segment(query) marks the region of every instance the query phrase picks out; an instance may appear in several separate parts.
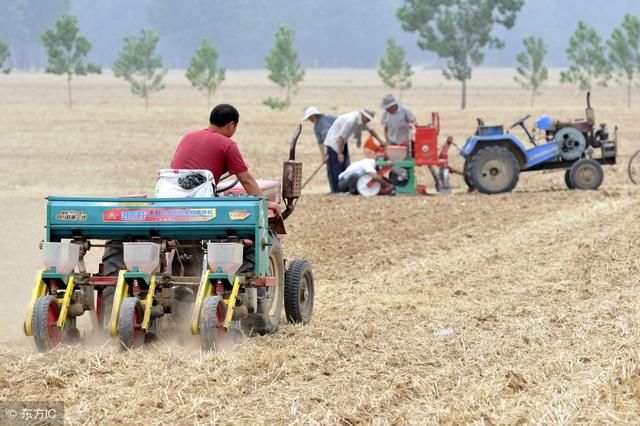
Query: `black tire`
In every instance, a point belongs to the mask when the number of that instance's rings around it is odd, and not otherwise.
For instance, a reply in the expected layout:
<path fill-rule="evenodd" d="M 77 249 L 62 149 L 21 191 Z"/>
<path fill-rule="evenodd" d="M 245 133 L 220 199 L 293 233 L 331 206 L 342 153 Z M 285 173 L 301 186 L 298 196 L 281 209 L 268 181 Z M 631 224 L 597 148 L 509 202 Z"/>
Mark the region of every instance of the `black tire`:
<path fill-rule="evenodd" d="M 629 161 L 628 168 L 628 174 L 630 179 L 632 183 L 636 184 L 640 184 L 640 150 L 637 150 L 631 157 Z"/>
<path fill-rule="evenodd" d="M 469 175 L 467 166 L 469 161 L 465 161 L 465 163 L 463 171 L 463 177 L 464 181 L 468 188 L 468 192 L 472 192 L 476 190 L 474 188 Z"/>
<path fill-rule="evenodd" d="M 515 156 L 509 149 L 499 146 L 490 146 L 481 149 L 469 159 L 468 172 L 471 185 L 481 193 L 490 194 L 509 192 L 513 190 L 517 184 L 520 171 L 519 164 Z"/>
<path fill-rule="evenodd" d="M 123 246 L 122 241 L 113 240 L 105 242 L 105 249 L 103 253 L 102 259 L 104 275 L 107 276 L 117 276 L 120 270 L 126 269 L 123 256 Z"/>
<path fill-rule="evenodd" d="M 60 344 L 62 340 L 62 333 L 57 327 L 57 321 L 59 316 L 60 310 L 55 296 L 51 295 L 47 295 L 37 299 L 33 309 L 32 318 L 32 332 L 37 348 L 39 352 L 47 352 Z"/>
<path fill-rule="evenodd" d="M 583 160 L 576 161 L 569 170 L 569 180 L 575 189 L 584 190 L 595 190 L 599 188 L 603 181 L 604 177 L 604 173 L 602 167 L 596 160 L 590 159 L 581 159 Z"/>
<path fill-rule="evenodd" d="M 223 326 L 226 313 L 226 308 L 222 298 L 218 295 L 205 298 L 201 307 L 199 324 L 200 332 L 201 349 L 204 351 L 215 351 L 220 349 L 226 333 L 225 332 Z"/>
<path fill-rule="evenodd" d="M 311 264 L 307 260 L 297 259 L 291 262 L 285 274 L 284 295 L 284 302 L 286 317 L 289 322 L 300 324 L 308 324 L 312 318 L 314 299 L 314 279 Z"/>
<path fill-rule="evenodd" d="M 276 287 L 261 287 L 257 289 L 257 312 L 249 314 L 247 318 L 243 320 L 243 327 L 246 334 L 257 333 L 263 335 L 273 333 L 278 329 L 281 318 L 284 301 L 284 264 L 280 241 L 275 234 L 270 232 L 269 237 L 269 242 L 271 245 L 271 249 L 269 257 L 269 276 L 276 276 Z"/>
<path fill-rule="evenodd" d="M 120 308 L 118 327 L 118 335 L 121 343 L 125 349 L 133 349 L 143 346 L 145 339 L 145 334 L 142 328 L 143 310 L 140 301 L 135 297 L 127 297 L 124 300 Z"/>
<path fill-rule="evenodd" d="M 566 169 L 565 172 L 564 177 L 565 183 L 568 189 L 573 190 L 575 189 L 575 187 L 571 181 L 570 176 L 570 169 Z"/>
<path fill-rule="evenodd" d="M 106 242 L 104 252 L 102 257 L 103 269 L 103 274 L 106 276 L 118 276 L 120 270 L 126 269 L 123 257 L 123 246 L 121 241 L 112 240 Z M 112 310 L 115 291 L 115 286 L 108 286 L 103 289 L 102 310 L 102 324 L 99 324 L 103 330 L 108 330 Z"/>

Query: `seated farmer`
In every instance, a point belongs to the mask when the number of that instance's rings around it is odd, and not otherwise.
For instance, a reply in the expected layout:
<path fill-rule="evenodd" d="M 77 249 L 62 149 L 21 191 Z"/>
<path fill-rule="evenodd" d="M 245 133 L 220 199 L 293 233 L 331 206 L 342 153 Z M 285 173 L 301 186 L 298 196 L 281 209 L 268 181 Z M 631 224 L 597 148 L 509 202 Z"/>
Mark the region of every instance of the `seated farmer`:
<path fill-rule="evenodd" d="M 376 160 L 367 158 L 355 162 L 348 167 L 339 176 L 338 187 L 340 192 L 348 192 L 352 194 L 358 194 L 357 183 L 359 178 L 364 175 L 367 174 L 371 175 L 374 181 L 378 182 L 382 185 L 380 195 L 385 195 L 391 193 L 394 188 L 394 186 L 377 173 Z"/>
<path fill-rule="evenodd" d="M 366 126 L 374 118 L 374 112 L 368 109 L 364 108 L 363 109 L 338 116 L 329 129 L 323 143 L 327 149 L 327 170 L 329 183 L 331 188 L 331 192 L 339 192 L 338 183 L 338 176 L 350 165 L 347 141 L 352 137 L 356 138 L 358 147 L 360 146 L 362 130 L 366 130 L 383 145 L 384 144 L 375 131 Z"/>
<path fill-rule="evenodd" d="M 321 158 L 321 162 L 324 162 L 326 158 L 326 152 L 323 143 L 327 135 L 329 129 L 336 119 L 336 116 L 321 113 L 316 107 L 312 106 L 305 109 L 305 114 L 302 121 L 310 120 L 314 125 L 314 133 L 316 137 Z"/>
<path fill-rule="evenodd" d="M 416 117 L 409 109 L 402 105 L 400 105 L 392 94 L 388 94 L 383 97 L 380 105 L 385 111 L 382 116 L 381 121 L 385 131 L 385 137 L 388 144 L 393 145 L 403 144 L 403 143 L 414 140 Z"/>
<path fill-rule="evenodd" d="M 250 173 L 245 163 L 237 145 L 231 138 L 234 134 L 237 128 L 239 120 L 239 111 L 231 105 L 221 104 L 213 108 L 210 115 L 209 127 L 187 133 L 179 143 L 173 157 L 171 164 L 171 169 L 205 169 L 211 171 L 217 184 L 221 176 L 228 172 L 235 175 L 244 188 L 247 194 L 259 196 L 263 195 L 257 183 Z"/>

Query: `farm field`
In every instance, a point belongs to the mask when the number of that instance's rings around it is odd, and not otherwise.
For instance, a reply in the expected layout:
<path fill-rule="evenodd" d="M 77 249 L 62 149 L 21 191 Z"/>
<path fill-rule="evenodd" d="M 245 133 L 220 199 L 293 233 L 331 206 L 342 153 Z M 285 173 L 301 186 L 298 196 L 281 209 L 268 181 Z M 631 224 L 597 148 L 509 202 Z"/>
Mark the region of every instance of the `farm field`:
<path fill-rule="evenodd" d="M 32 72 L 0 76 L 0 237 L 2 241 L 0 319 L 0 400 L 63 400 L 66 422 L 73 424 L 120 423 L 323 424 L 456 423 L 497 424 L 638 423 L 640 416 L 640 257 L 640 188 L 629 184 L 625 162 L 640 145 L 639 105 L 628 110 L 622 88 L 595 88 L 592 99 L 597 121 L 619 126 L 619 165 L 605 168 L 605 182 L 598 192 L 567 191 L 561 172 L 523 174 L 514 193 L 494 196 L 466 192 L 461 178 L 453 176 L 454 196 L 380 197 L 330 196 L 323 171 L 309 184 L 289 221 L 284 248 L 288 258 L 303 257 L 313 262 L 317 286 L 313 322 L 306 327 L 283 323 L 276 334 L 248 339 L 221 353 L 203 354 L 185 327 L 184 333 L 167 336 L 142 350 L 124 353 L 106 336 L 86 334 L 81 345 L 38 355 L 32 340 L 22 335 L 22 323 L 36 272 L 41 266 L 38 242 L 44 237 L 45 195 L 111 196 L 153 192 L 156 170 L 167 167 L 180 137 L 187 131 L 206 126 L 209 110 L 205 96 L 192 89 L 181 72 L 171 71 L 166 90 L 152 97 L 149 108 L 128 92 L 127 85 L 108 74 L 73 80 L 74 109 L 67 109 L 65 80 Z M 262 99 L 280 94 L 262 71 L 231 71 L 214 100 L 236 104 L 242 116 L 236 138 L 255 177 L 279 180 L 291 133 L 309 104 L 335 115 L 367 105 L 375 109 L 379 131 L 379 99 L 387 92 L 373 70 L 338 70 L 309 70 L 290 110 L 275 113 L 262 105 Z M 574 88 L 550 82 L 531 108 L 528 95 L 512 81 L 513 70 L 477 70 L 469 88 L 469 109 L 459 111 L 459 85 L 443 79 L 438 70 L 419 71 L 414 78 L 414 87 L 402 99 L 425 124 L 433 111 L 441 112 L 441 142 L 450 134 L 460 146 L 475 129 L 476 116 L 488 123 L 509 125 L 528 113 L 566 119 L 584 117 L 584 96 Z M 305 123 L 299 150 L 305 177 L 320 163 L 310 123 Z M 420 169 L 419 179 L 433 189 L 432 177 Z M 461 158 L 452 149 L 453 165 L 462 166 Z M 90 255 L 96 265 L 101 253 L 97 250 Z M 352 147 L 352 160 L 363 156 Z"/>

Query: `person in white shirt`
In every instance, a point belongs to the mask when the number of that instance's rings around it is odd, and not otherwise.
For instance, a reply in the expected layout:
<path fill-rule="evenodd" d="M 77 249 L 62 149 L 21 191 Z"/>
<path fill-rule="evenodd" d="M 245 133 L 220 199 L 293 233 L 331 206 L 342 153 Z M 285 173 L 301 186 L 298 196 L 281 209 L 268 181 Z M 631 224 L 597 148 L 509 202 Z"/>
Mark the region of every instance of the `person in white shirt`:
<path fill-rule="evenodd" d="M 357 141 L 357 146 L 360 146 L 362 130 L 367 130 L 383 147 L 384 143 L 379 137 L 376 132 L 368 127 L 366 124 L 373 120 L 374 112 L 364 107 L 363 109 L 338 116 L 329 129 L 323 142 L 327 149 L 327 171 L 331 192 L 339 192 L 338 183 L 338 177 L 350 164 L 349 158 L 348 145 L 347 143 L 350 138 L 355 137 Z"/>
<path fill-rule="evenodd" d="M 357 161 L 347 167 L 339 176 L 338 188 L 340 192 L 348 192 L 352 194 L 358 194 L 357 183 L 359 178 L 368 173 L 373 179 L 375 181 L 380 183 L 382 187 L 381 188 L 380 194 L 390 194 L 395 187 L 383 177 L 378 174 L 377 171 L 376 161 L 373 159 L 365 158 L 365 159 Z"/>

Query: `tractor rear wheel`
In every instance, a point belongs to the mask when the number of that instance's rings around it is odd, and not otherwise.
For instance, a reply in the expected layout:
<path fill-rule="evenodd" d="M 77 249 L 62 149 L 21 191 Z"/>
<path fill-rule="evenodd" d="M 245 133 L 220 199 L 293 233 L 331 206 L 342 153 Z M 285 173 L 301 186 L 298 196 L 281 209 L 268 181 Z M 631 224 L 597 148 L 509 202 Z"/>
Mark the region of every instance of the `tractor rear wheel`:
<path fill-rule="evenodd" d="M 468 192 L 472 192 L 476 190 L 475 189 L 472 184 L 471 179 L 468 172 L 468 161 L 465 161 L 465 163 L 463 171 L 463 175 L 464 181 L 468 188 Z"/>
<path fill-rule="evenodd" d="M 640 149 L 631 156 L 627 169 L 630 180 L 635 184 L 640 184 Z"/>
<path fill-rule="evenodd" d="M 586 190 L 595 190 L 603 183 L 604 173 L 602 167 L 596 160 L 590 159 L 582 159 L 573 164 L 569 171 L 569 180 L 575 189 Z"/>
<path fill-rule="evenodd" d="M 520 170 L 518 161 L 513 153 L 509 149 L 499 146 L 489 146 L 480 150 L 470 158 L 468 168 L 469 179 L 473 187 L 482 193 L 489 194 L 494 194 L 512 191 L 517 184 L 519 176 Z"/>
<path fill-rule="evenodd" d="M 576 188 L 575 187 L 571 181 L 570 176 L 570 169 L 566 169 L 565 172 L 564 177 L 565 183 L 568 189 L 572 190 Z"/>
<path fill-rule="evenodd" d="M 226 313 L 226 308 L 222 297 L 217 295 L 205 298 L 202 304 L 200 315 L 200 331 L 201 349 L 204 351 L 215 351 L 220 349 L 226 333 L 223 327 Z"/>
<path fill-rule="evenodd" d="M 285 274 L 285 295 L 284 299 L 286 316 L 288 321 L 292 323 L 303 324 L 308 324 L 312 317 L 314 298 L 314 280 L 311 265 L 307 260 L 301 259 L 296 259 L 291 262 Z"/>
<path fill-rule="evenodd" d="M 268 239 L 271 249 L 268 261 L 268 277 L 275 277 L 276 284 L 272 287 L 259 287 L 257 290 L 257 312 L 249 314 L 247 318 L 242 321 L 244 330 L 248 334 L 257 333 L 262 335 L 272 333 L 277 331 L 281 319 L 284 300 L 284 264 L 280 241 L 275 234 L 270 233 Z"/>
<path fill-rule="evenodd" d="M 120 270 L 126 269 L 123 256 L 123 246 L 121 241 L 111 240 L 106 242 L 104 252 L 102 258 L 103 268 L 105 276 L 118 276 Z M 108 330 L 112 310 L 115 291 L 115 286 L 107 286 L 102 290 L 101 311 L 100 319 L 102 323 L 98 326 L 104 330 Z"/>
<path fill-rule="evenodd" d="M 140 301 L 135 297 L 127 297 L 123 302 L 120 309 L 118 324 L 118 336 L 124 348 L 129 349 L 134 349 L 144 345 L 145 335 L 144 331 L 142 328 L 143 310 Z"/>
<path fill-rule="evenodd" d="M 47 295 L 37 299 L 34 308 L 32 316 L 32 331 L 37 348 L 41 352 L 46 352 L 58 346 L 61 342 L 62 338 L 62 334 L 57 326 L 60 310 L 56 297 L 52 295 Z"/>

